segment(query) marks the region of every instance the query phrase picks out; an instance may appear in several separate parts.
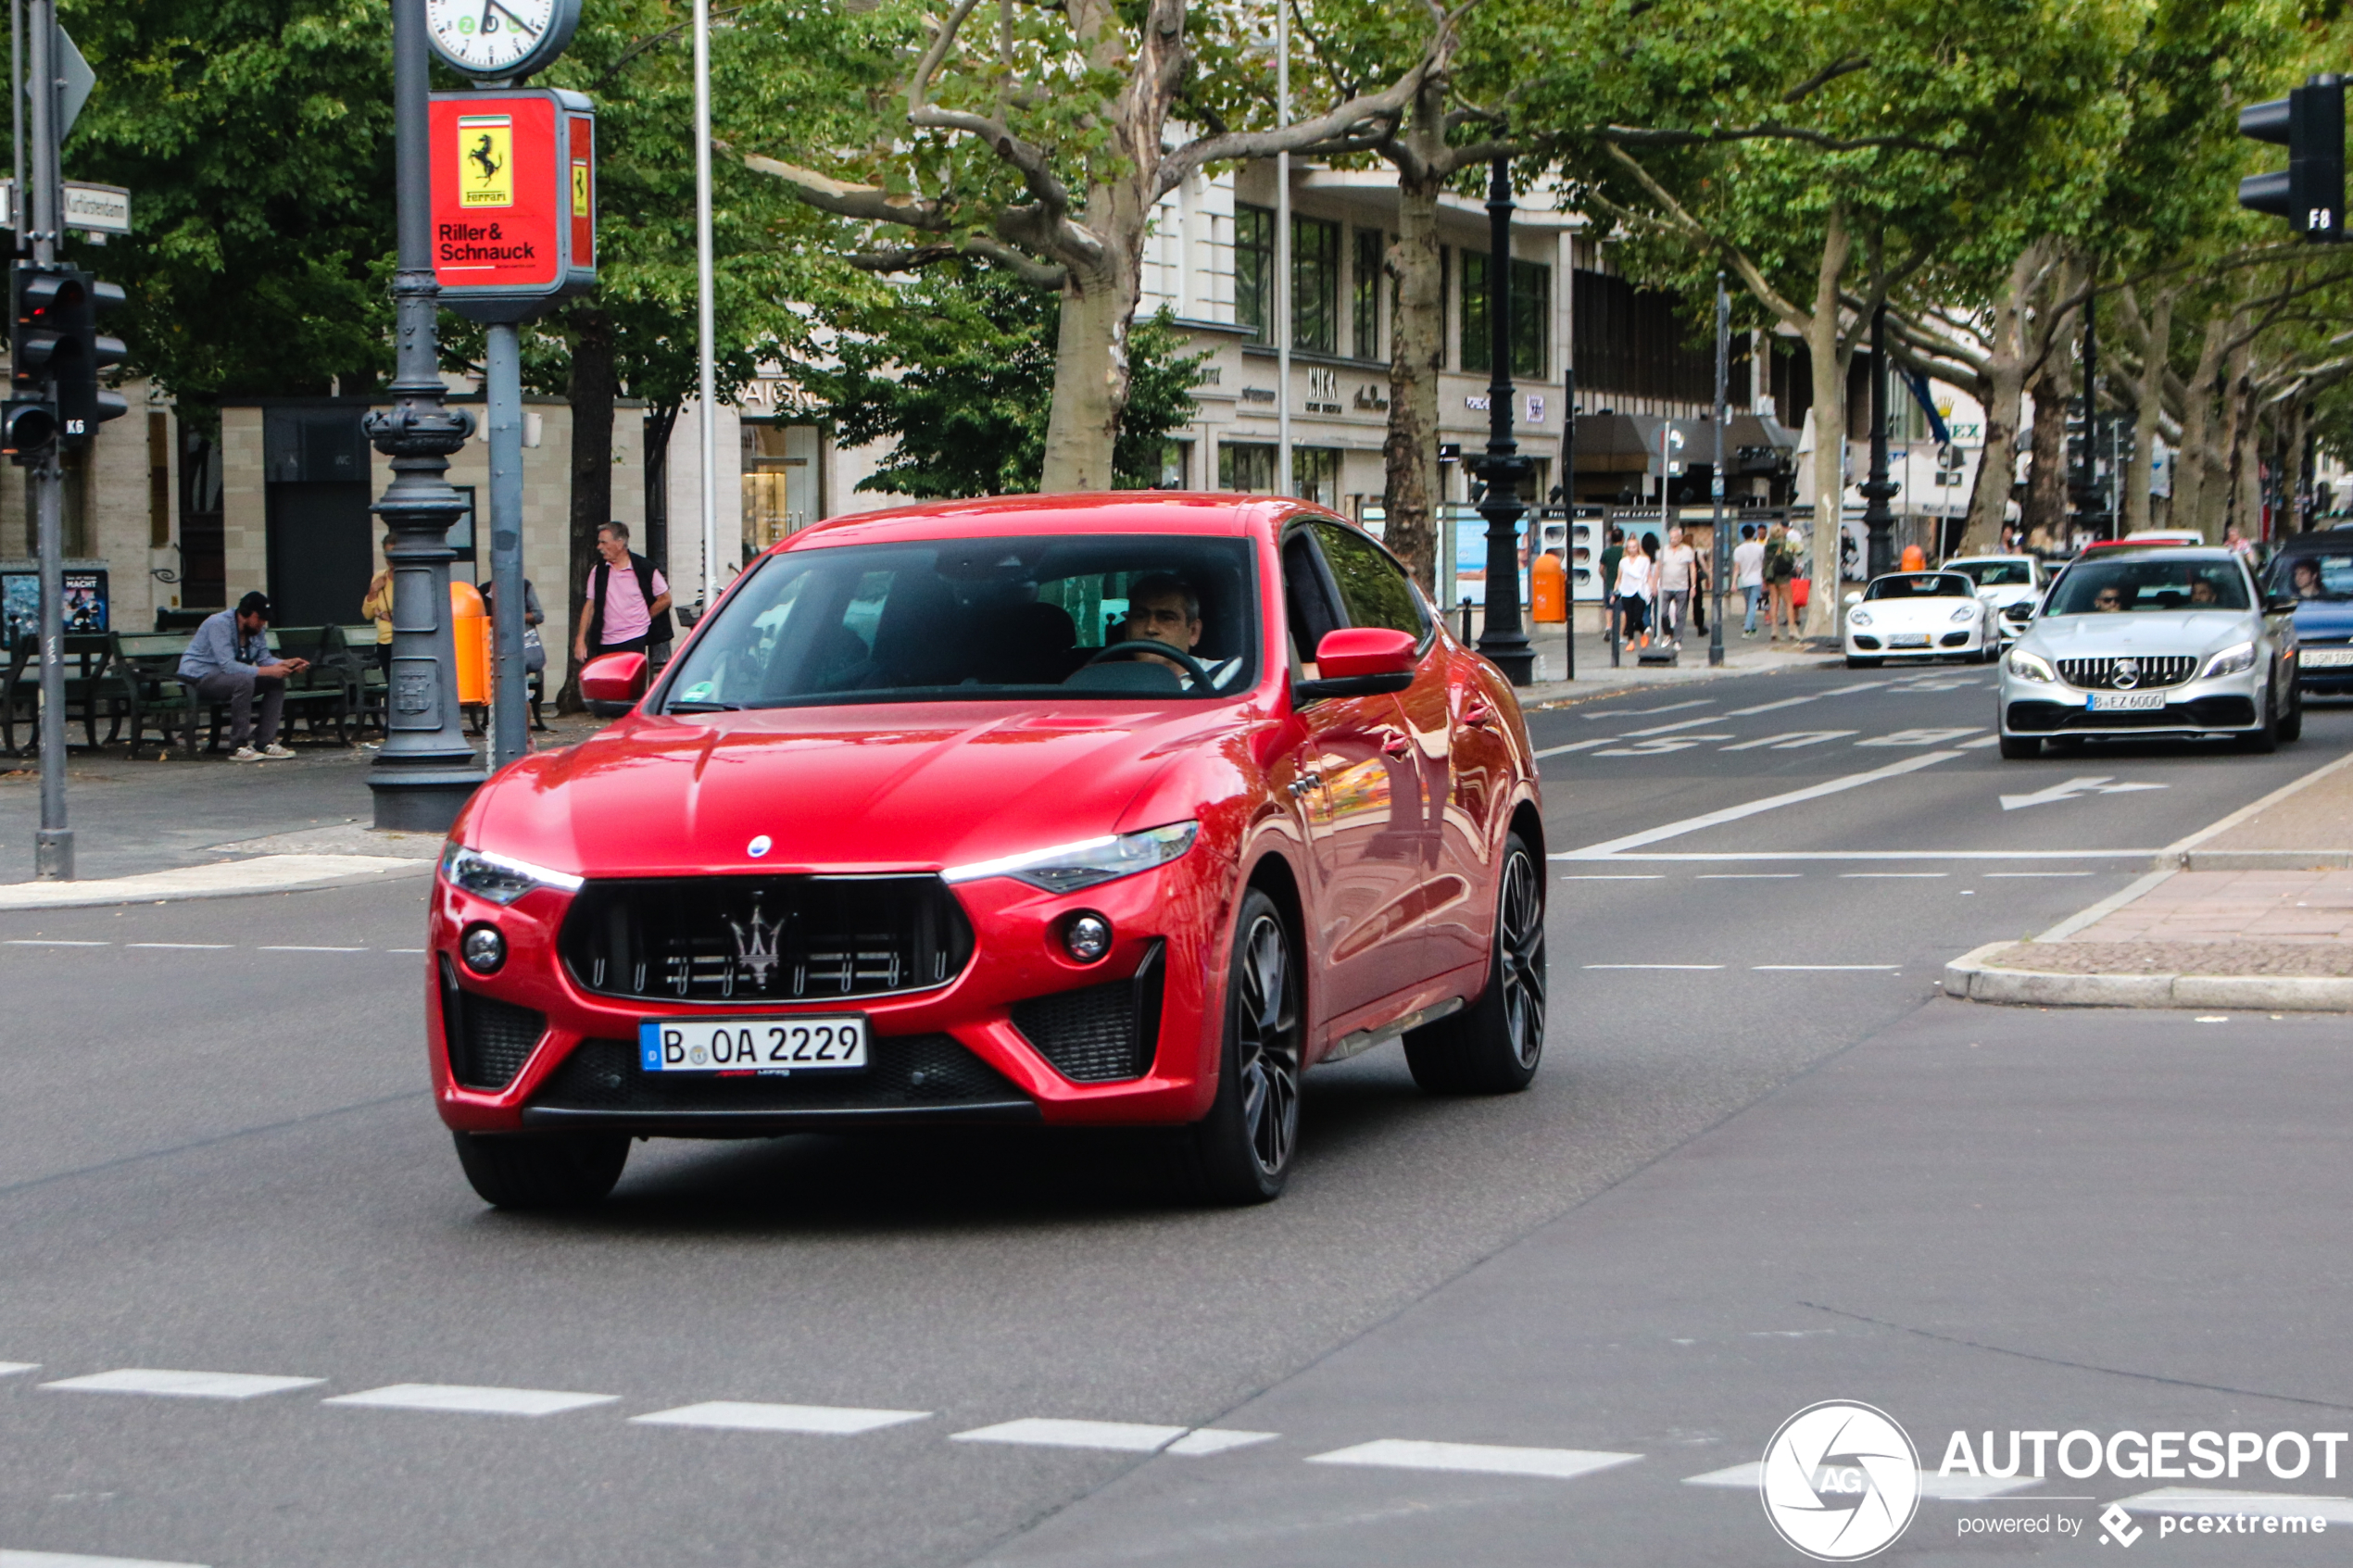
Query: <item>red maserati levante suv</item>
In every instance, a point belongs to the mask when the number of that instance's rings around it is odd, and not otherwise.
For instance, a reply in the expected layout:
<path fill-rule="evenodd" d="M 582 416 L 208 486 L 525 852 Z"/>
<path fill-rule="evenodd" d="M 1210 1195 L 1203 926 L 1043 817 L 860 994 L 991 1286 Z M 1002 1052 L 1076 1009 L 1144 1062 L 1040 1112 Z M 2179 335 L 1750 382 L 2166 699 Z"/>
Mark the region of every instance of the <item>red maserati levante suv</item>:
<path fill-rule="evenodd" d="M 1382 546 L 1340 519 L 1292 500 L 1151 492 L 937 504 L 834 521 L 793 535 L 745 570 L 648 689 L 640 656 L 607 655 L 584 674 L 587 696 L 635 703 L 593 739 L 511 765 L 477 792 L 450 833 L 432 902 L 429 1007 L 435 1098 L 472 1184 L 492 1204 L 536 1208 L 596 1202 L 613 1187 L 633 1136 L 738 1137 L 930 1122 L 1166 1127 L 1201 1193 L 1217 1201 L 1264 1201 L 1281 1191 L 1297 1142 L 1301 1073 L 1400 1035 L 1416 1082 L 1437 1093 L 1511 1092 L 1531 1081 L 1544 1042 L 1544 882 L 1537 776 L 1516 697 L 1497 670 L 1454 639 Z"/>

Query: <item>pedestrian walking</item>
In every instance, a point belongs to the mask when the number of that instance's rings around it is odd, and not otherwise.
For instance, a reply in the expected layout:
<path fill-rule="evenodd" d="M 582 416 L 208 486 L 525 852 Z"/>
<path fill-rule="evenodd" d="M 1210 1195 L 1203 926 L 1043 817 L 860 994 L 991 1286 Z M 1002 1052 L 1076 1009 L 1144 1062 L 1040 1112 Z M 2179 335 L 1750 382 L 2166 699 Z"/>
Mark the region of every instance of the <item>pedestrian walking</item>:
<path fill-rule="evenodd" d="M 1696 551 L 1686 542 L 1684 531 L 1679 524 L 1668 528 L 1667 542 L 1657 562 L 1656 589 L 1660 633 L 1667 642 L 1678 646 L 1697 581 L 1698 566 Z"/>
<path fill-rule="evenodd" d="M 1654 565 L 1640 536 L 1628 537 L 1616 579 L 1616 596 L 1620 618 L 1620 639 L 1631 646 L 1639 640 L 1646 646 L 1652 594 L 1654 590 Z"/>
<path fill-rule="evenodd" d="M 615 521 L 598 528 L 598 547 L 603 558 L 592 571 L 576 633 L 574 654 L 580 661 L 612 652 L 648 652 L 650 645 L 667 644 L 672 638 L 670 589 L 661 572 L 645 558 L 629 549 L 630 532 L 626 525 Z"/>
<path fill-rule="evenodd" d="M 1744 604 L 1743 638 L 1753 638 L 1756 630 L 1757 609 L 1765 589 L 1764 564 L 1766 552 L 1755 524 L 1743 524 L 1741 530 L 1741 542 L 1731 553 L 1736 584 L 1743 596 Z"/>
<path fill-rule="evenodd" d="M 1768 642 L 1779 642 L 1785 617 L 1793 642 L 1798 636 L 1792 584 L 1795 574 L 1796 555 L 1784 524 L 1771 524 L 1764 547 L 1763 573 L 1768 598 Z"/>
<path fill-rule="evenodd" d="M 309 668 L 307 659 L 272 659 L 268 645 L 267 628 L 271 608 L 266 596 L 258 591 L 246 593 L 233 608 L 221 610 L 201 622 L 178 665 L 179 675 L 194 682 L 199 704 L 228 703 L 231 712 L 231 760 L 244 762 L 290 759 L 295 753 L 276 743 L 287 679 Z"/>
<path fill-rule="evenodd" d="M 1622 528 L 1610 526 L 1605 534 L 1605 547 L 1599 558 L 1600 583 L 1604 597 L 1604 625 L 1613 628 L 1617 621 L 1617 583 L 1619 566 L 1625 553 L 1625 534 Z"/>

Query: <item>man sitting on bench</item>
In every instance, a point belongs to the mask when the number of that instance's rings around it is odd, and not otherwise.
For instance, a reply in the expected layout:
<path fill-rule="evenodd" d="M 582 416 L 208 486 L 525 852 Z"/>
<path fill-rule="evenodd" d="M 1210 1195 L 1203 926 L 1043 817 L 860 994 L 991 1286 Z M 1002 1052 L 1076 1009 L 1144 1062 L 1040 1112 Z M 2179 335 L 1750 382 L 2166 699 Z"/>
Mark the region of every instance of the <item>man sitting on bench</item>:
<path fill-rule="evenodd" d="M 309 667 L 306 659 L 273 660 L 269 650 L 267 628 L 271 611 L 268 597 L 258 591 L 245 594 L 233 610 L 224 609 L 202 621 L 179 664 L 179 675 L 194 684 L 199 713 L 205 705 L 225 702 L 231 707 L 233 760 L 242 762 L 290 759 L 295 753 L 276 742 L 287 678 Z M 258 750 L 252 744 L 256 696 L 260 701 Z"/>

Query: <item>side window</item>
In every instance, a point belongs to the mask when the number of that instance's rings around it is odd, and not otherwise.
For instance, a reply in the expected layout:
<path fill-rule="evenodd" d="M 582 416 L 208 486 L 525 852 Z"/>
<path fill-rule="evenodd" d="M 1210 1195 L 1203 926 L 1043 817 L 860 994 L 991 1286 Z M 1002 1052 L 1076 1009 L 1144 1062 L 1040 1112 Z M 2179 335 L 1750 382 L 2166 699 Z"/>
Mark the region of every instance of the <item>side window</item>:
<path fill-rule="evenodd" d="M 1292 662 L 1297 666 L 1311 665 L 1324 635 L 1344 623 L 1327 591 L 1326 573 L 1306 529 L 1292 532 L 1284 541 L 1281 553 L 1284 596 Z"/>
<path fill-rule="evenodd" d="M 1419 640 L 1428 628 L 1409 579 L 1384 551 L 1352 531 L 1332 523 L 1314 524 L 1322 552 L 1336 582 L 1350 625 L 1360 627 L 1380 627 L 1404 632 Z"/>

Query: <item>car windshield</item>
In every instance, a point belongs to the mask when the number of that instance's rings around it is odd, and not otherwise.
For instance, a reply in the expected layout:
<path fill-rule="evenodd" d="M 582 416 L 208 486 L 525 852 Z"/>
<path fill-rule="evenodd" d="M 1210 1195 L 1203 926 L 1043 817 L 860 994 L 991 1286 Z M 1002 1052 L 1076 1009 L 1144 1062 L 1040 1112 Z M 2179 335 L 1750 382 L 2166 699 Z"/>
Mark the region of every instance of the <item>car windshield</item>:
<path fill-rule="evenodd" d="M 1972 597 L 1971 583 L 1966 577 L 1947 572 L 1902 574 L 1879 578 L 1869 583 L 1865 597 L 1872 601 L 1920 598 Z"/>
<path fill-rule="evenodd" d="M 2030 564 L 2022 560 L 1980 560 L 1948 563 L 1945 571 L 1965 575 L 1980 587 L 2010 586 L 2032 586 L 2032 575 Z"/>
<path fill-rule="evenodd" d="M 2234 562 L 2194 556 L 2167 554 L 2119 558 L 2084 558 L 2069 569 L 2057 589 L 2048 613 L 2060 616 L 2137 611 L 2174 611 L 2209 608 L 2245 610 L 2250 607 L 2244 574 Z"/>
<path fill-rule="evenodd" d="M 2340 554 L 2299 553 L 2283 558 L 2273 564 L 2269 589 L 2274 595 L 2294 596 L 2298 599 L 2339 602 L 2353 601 L 2353 553 Z"/>
<path fill-rule="evenodd" d="M 801 548 L 761 558 L 694 642 L 667 686 L 664 711 L 688 712 L 818 704 L 977 700 L 1041 696 L 1073 699 L 1220 696 L 1243 691 L 1254 681 L 1258 592 L 1248 543 L 1239 539 L 1118 534 L 1099 536 L 991 537 Z"/>

